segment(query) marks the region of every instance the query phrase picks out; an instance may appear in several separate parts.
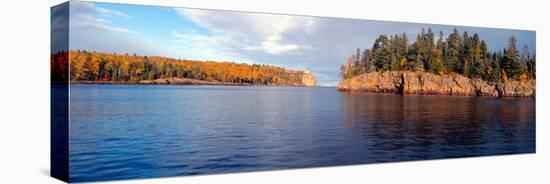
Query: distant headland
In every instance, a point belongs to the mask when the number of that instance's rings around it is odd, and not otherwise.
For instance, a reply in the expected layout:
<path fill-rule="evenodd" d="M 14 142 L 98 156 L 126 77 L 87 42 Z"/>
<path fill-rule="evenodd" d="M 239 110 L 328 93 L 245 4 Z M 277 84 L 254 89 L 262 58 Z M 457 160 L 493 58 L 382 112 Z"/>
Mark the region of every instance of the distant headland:
<path fill-rule="evenodd" d="M 80 50 L 75 51 L 61 52 L 51 55 L 52 75 L 52 82 L 56 82 L 69 81 L 70 83 L 87 84 L 163 84 L 186 85 L 230 85 L 243 86 L 254 85 L 277 86 L 301 86 L 308 87 L 317 86 L 316 78 L 308 69 L 301 71 L 286 69 L 282 67 L 267 65 L 249 64 L 230 62 L 202 61 L 181 59 L 177 59 L 155 56 L 141 56 L 125 54 L 111 54 L 96 52 L 91 52 Z"/>

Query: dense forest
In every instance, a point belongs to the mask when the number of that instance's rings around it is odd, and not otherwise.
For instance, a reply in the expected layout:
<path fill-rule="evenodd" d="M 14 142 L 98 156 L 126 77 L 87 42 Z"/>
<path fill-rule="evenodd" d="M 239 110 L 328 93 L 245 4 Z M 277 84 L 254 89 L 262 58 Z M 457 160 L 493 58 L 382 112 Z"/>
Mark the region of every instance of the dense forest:
<path fill-rule="evenodd" d="M 302 76 L 305 72 L 289 70 L 280 67 L 265 65 L 236 63 L 232 62 L 199 61 L 193 60 L 176 59 L 154 56 L 142 56 L 123 54 L 110 54 L 77 50 L 79 51 L 60 52 L 51 56 L 51 77 L 53 82 L 59 82 L 68 81 L 67 76 L 72 81 L 119 81 L 131 83 L 143 80 L 151 80 L 174 77 L 208 81 L 212 81 L 240 83 L 259 85 L 300 85 L 302 81 Z"/>
<path fill-rule="evenodd" d="M 517 41 L 515 37 L 511 36 L 508 41 L 507 47 L 500 51 L 494 52 L 489 51 L 486 42 L 480 39 L 477 33 L 471 36 L 465 31 L 461 35 L 456 28 L 447 38 L 443 38 L 443 33 L 439 32 L 437 39 L 430 27 L 428 30 L 423 29 L 417 36 L 415 41 L 410 45 L 406 34 L 388 36 L 384 35 L 380 35 L 375 41 L 371 49 L 365 49 L 362 53 L 359 48 L 352 56 L 348 58 L 346 64 L 341 66 L 341 77 L 345 79 L 365 73 L 379 71 L 397 71 L 401 70 L 412 71 L 423 71 L 441 74 L 453 72 L 472 78 L 481 78 L 487 81 L 506 81 L 510 79 L 518 80 L 535 79 L 536 75 L 536 56 L 529 53 L 526 45 L 520 50 L 516 47 Z"/>

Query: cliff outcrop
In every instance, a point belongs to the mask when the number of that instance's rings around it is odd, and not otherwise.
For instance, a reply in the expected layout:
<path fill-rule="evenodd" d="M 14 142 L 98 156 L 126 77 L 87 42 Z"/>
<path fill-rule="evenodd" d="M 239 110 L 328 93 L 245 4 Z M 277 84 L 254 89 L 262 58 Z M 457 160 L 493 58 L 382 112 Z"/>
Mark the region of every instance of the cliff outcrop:
<path fill-rule="evenodd" d="M 384 92 L 406 94 L 446 95 L 473 96 L 483 96 L 506 97 L 510 96 L 519 97 L 535 97 L 536 91 L 536 80 L 526 80 L 520 81 L 512 80 L 505 82 L 488 82 L 481 79 L 471 79 L 455 73 L 441 75 L 425 72 L 395 71 L 387 71 L 385 72 L 373 72 L 364 74 L 340 81 L 337 87 L 338 91 L 355 91 L 378 92 Z"/>
<path fill-rule="evenodd" d="M 316 77 L 312 74 L 308 72 L 305 72 L 302 76 L 302 82 L 303 86 L 311 87 L 316 86 L 317 86 L 317 84 Z"/>

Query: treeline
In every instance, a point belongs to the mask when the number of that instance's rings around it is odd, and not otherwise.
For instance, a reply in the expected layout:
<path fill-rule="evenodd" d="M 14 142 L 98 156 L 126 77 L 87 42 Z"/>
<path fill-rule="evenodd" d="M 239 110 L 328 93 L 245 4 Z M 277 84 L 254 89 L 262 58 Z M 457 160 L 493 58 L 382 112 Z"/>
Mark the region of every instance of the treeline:
<path fill-rule="evenodd" d="M 424 71 L 442 74 L 452 72 L 457 73 L 472 78 L 481 78 L 487 81 L 505 81 L 511 79 L 522 80 L 536 78 L 536 56 L 529 53 L 526 45 L 519 51 L 516 46 L 517 40 L 513 35 L 509 38 L 507 47 L 500 51 L 492 52 L 488 50 L 486 42 L 480 39 L 477 33 L 471 36 L 465 31 L 461 35 L 456 28 L 447 38 L 443 38 L 443 33 L 440 31 L 437 37 L 430 27 L 428 30 L 423 29 L 417 36 L 415 41 L 410 45 L 406 34 L 386 36 L 381 34 L 375 41 L 371 49 L 366 49 L 362 51 L 359 49 L 347 60 L 346 64 L 341 66 L 341 77 L 345 79 L 365 73 L 377 71 L 392 71 L 396 70 L 419 71 Z"/>
<path fill-rule="evenodd" d="M 301 85 L 303 72 L 299 71 L 287 70 L 281 67 L 253 64 L 253 65 L 230 62 L 201 61 L 177 59 L 153 56 L 142 56 L 123 54 L 109 54 L 80 50 L 76 51 L 69 51 L 69 66 L 64 66 L 62 62 L 57 62 L 57 60 L 62 60 L 67 54 L 63 52 L 58 53 L 52 56 L 52 81 L 63 76 L 62 72 L 68 72 L 64 69 L 70 68 L 69 76 L 71 81 L 114 81 L 137 82 L 141 80 L 151 80 L 174 77 L 210 81 L 214 81 L 240 83 L 245 83 L 259 85 Z"/>

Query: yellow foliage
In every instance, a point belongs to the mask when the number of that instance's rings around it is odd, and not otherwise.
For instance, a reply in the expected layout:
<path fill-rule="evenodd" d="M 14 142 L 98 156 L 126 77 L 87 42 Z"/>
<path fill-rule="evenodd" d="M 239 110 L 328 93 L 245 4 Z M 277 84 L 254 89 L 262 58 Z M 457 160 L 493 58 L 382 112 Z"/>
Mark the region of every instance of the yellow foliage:
<path fill-rule="evenodd" d="M 528 75 L 525 73 L 521 73 L 519 76 L 519 80 L 523 80 L 521 81 L 526 80 L 528 79 Z"/>
<path fill-rule="evenodd" d="M 200 61 L 196 60 L 177 59 L 154 56 L 144 57 L 146 56 L 111 54 L 95 52 L 93 53 L 82 51 L 69 51 L 70 75 L 71 80 L 101 80 L 124 81 L 152 80 L 161 78 L 176 77 L 203 80 L 228 82 L 260 84 L 274 84 L 293 85 L 300 84 L 303 76 L 304 72 L 284 69 L 286 68 L 267 65 L 248 64 L 231 62 Z"/>
<path fill-rule="evenodd" d="M 501 72 L 502 79 L 505 83 L 506 81 L 507 83 L 508 79 L 507 75 L 504 69 L 502 69 Z"/>
<path fill-rule="evenodd" d="M 407 60 L 405 57 L 402 57 L 400 63 L 401 68 L 406 64 Z"/>

